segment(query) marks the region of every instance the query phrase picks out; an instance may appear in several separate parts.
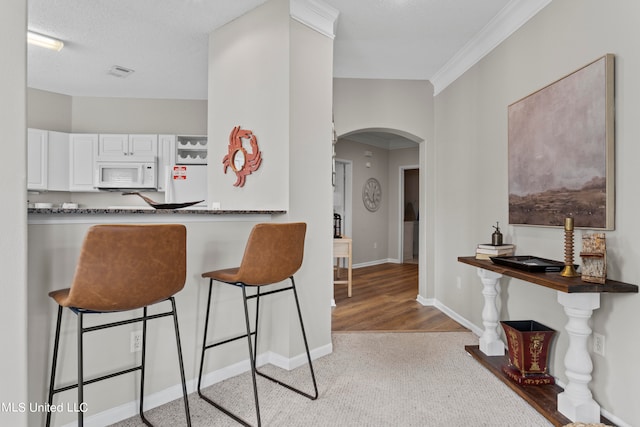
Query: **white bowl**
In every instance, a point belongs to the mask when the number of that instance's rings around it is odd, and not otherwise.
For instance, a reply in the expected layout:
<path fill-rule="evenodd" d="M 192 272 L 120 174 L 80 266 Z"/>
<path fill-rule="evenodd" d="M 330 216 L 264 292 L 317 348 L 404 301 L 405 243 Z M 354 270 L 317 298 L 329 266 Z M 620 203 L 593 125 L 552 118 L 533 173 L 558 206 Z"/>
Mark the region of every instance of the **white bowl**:
<path fill-rule="evenodd" d="M 52 208 L 53 204 L 51 203 L 37 202 L 39 203 L 35 203 L 35 208 L 42 209 L 48 209 Z"/>

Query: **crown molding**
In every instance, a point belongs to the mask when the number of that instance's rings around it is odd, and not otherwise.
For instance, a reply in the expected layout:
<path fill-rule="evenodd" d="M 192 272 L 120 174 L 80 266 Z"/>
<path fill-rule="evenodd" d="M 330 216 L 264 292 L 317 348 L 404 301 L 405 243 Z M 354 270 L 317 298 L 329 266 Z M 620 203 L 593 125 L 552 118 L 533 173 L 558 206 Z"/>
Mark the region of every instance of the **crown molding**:
<path fill-rule="evenodd" d="M 469 42 L 448 61 L 430 80 L 434 87 L 434 97 L 463 74 L 528 21 L 553 0 L 512 0 Z"/>
<path fill-rule="evenodd" d="M 290 16 L 294 19 L 307 26 L 332 39 L 335 37 L 335 25 L 339 14 L 338 10 L 319 0 L 290 0 Z"/>

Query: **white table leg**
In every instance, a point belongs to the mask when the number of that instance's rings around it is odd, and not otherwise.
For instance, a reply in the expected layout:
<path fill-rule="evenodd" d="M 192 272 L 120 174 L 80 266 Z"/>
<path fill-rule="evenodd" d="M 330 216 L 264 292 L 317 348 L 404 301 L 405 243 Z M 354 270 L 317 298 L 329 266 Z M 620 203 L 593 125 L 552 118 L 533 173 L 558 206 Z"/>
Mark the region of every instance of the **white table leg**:
<path fill-rule="evenodd" d="M 600 308 L 600 293 L 570 293 L 558 292 L 558 302 L 564 306 L 564 310 L 569 319 L 565 328 L 569 338 L 569 346 L 564 359 L 565 367 L 565 373 L 568 379 L 568 383 L 564 391 L 557 396 L 558 411 L 574 422 L 593 423 L 600 423 L 600 405 L 593 400 L 589 385 L 592 378 L 591 374 L 593 366 L 587 346 L 587 341 L 592 332 L 588 323 L 594 309 Z"/>
<path fill-rule="evenodd" d="M 478 274 L 483 284 L 484 307 L 482 313 L 484 329 L 483 333 L 479 340 L 479 348 L 486 355 L 490 356 L 505 355 L 505 347 L 498 334 L 499 314 L 497 307 L 497 297 L 500 291 L 498 282 L 502 275 L 488 270 L 478 269 Z"/>

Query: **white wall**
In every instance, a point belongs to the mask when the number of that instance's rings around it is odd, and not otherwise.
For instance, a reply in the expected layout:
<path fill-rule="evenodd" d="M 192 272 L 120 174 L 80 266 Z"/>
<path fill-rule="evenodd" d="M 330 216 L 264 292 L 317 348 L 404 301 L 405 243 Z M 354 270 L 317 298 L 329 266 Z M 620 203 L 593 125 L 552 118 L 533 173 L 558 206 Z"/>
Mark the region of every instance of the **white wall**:
<path fill-rule="evenodd" d="M 2 297 L 0 303 L 0 334 L 5 344 L 0 357 L 0 375 L 3 384 L 0 388 L 0 403 L 18 405 L 27 403 L 27 332 L 26 225 L 26 123 L 26 45 L 25 41 L 27 8 L 25 0 L 3 2 L 0 8 L 0 47 L 6 59 L 0 62 L 0 128 L 3 134 L 2 150 L 5 161 L 0 171 L 0 194 L 5 207 L 0 214 L 0 255 L 0 270 L 2 274 Z M 27 426 L 27 413 L 18 411 L 0 411 L 0 425 Z"/>
<path fill-rule="evenodd" d="M 290 94 L 289 79 L 289 3 L 284 1 L 270 1 L 211 33 L 209 43 L 210 60 L 209 65 L 209 128 L 210 132 L 209 157 L 218 167 L 209 170 L 209 182 L 221 182 L 221 186 L 214 188 L 209 199 L 213 202 L 220 202 L 222 209 L 249 209 L 258 206 L 267 209 L 289 209 L 289 180 L 288 162 Z M 262 164 L 258 170 L 246 177 L 245 187 L 234 187 L 236 177 L 230 167 L 224 175 L 222 160 L 228 152 L 229 136 L 235 125 L 253 131 L 262 154 Z"/>
<path fill-rule="evenodd" d="M 85 97 L 72 97 L 72 132 L 81 133 L 146 133 L 200 135 L 207 135 L 207 100 L 179 100 Z"/>
<path fill-rule="evenodd" d="M 640 55 L 638 51 L 640 4 L 632 1 L 558 0 L 551 3 L 491 53 L 438 95 L 435 100 L 436 161 L 435 238 L 436 298 L 477 325 L 481 325 L 482 300 L 480 283 L 475 270 L 456 261 L 459 255 L 472 255 L 477 243 L 488 240 L 496 221 L 506 225 L 508 221 L 507 154 L 507 105 L 608 53 L 616 54 L 616 159 L 616 231 L 607 232 L 609 278 L 636 284 L 640 283 L 640 266 L 636 261 L 640 255 L 637 186 L 640 176 L 636 161 L 640 156 L 639 136 L 640 93 Z M 594 311 L 591 328 L 606 336 L 606 356 L 593 355 L 594 366 L 592 388 L 595 400 L 608 412 L 629 425 L 640 425 L 640 413 L 637 400 L 640 369 L 636 361 L 640 346 L 635 325 L 640 324 L 640 294 L 602 294 L 601 308 Z M 565 327 L 567 318 L 557 300 L 557 292 L 513 279 L 503 280 L 501 319 L 535 319 L 559 331 L 553 353 L 552 372 L 566 383 L 563 359 L 568 343 Z M 563 260 L 563 231 L 557 228 L 504 226 L 506 241 L 516 243 L 518 254 L 530 254 L 558 260 Z M 581 231 L 576 234 L 576 248 L 578 253 Z M 457 277 L 462 281 L 461 290 L 456 287 Z"/>
<path fill-rule="evenodd" d="M 27 88 L 27 127 L 62 132 L 70 132 L 72 124 L 72 97 L 42 90 Z"/>
<path fill-rule="evenodd" d="M 331 181 L 332 161 L 332 98 L 333 40 L 309 28 L 295 20 L 291 20 L 290 93 L 289 186 L 289 210 L 286 221 L 305 221 L 308 225 L 305 250 L 305 263 L 296 277 L 296 283 L 301 285 L 300 299 L 311 348 L 331 348 L 331 301 L 333 297 L 333 261 L 332 257 L 333 239 L 333 198 Z M 291 326 L 288 344 L 290 356 L 302 353 L 296 318 L 289 308 L 289 322 Z"/>
<path fill-rule="evenodd" d="M 27 119 L 28 127 L 65 132 L 86 133 L 145 133 L 168 134 L 207 135 L 207 101 L 199 100 L 181 100 L 91 97 L 74 97 L 36 89 L 28 88 Z"/>

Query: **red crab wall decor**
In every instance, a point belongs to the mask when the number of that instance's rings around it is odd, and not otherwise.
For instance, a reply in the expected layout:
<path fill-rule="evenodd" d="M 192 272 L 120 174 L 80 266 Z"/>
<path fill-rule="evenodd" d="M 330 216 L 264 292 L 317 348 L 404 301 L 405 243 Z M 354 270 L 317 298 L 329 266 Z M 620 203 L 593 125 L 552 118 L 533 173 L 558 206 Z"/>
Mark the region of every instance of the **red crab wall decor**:
<path fill-rule="evenodd" d="M 233 185 L 239 187 L 243 187 L 247 176 L 258 169 L 262 161 L 261 152 L 258 147 L 257 139 L 251 130 L 242 130 L 239 126 L 235 126 L 231 132 L 229 138 L 228 153 L 223 159 L 224 171 L 225 175 L 229 166 L 235 172 L 237 179 Z M 249 153 L 243 146 L 243 139 L 248 139 L 251 150 Z"/>

